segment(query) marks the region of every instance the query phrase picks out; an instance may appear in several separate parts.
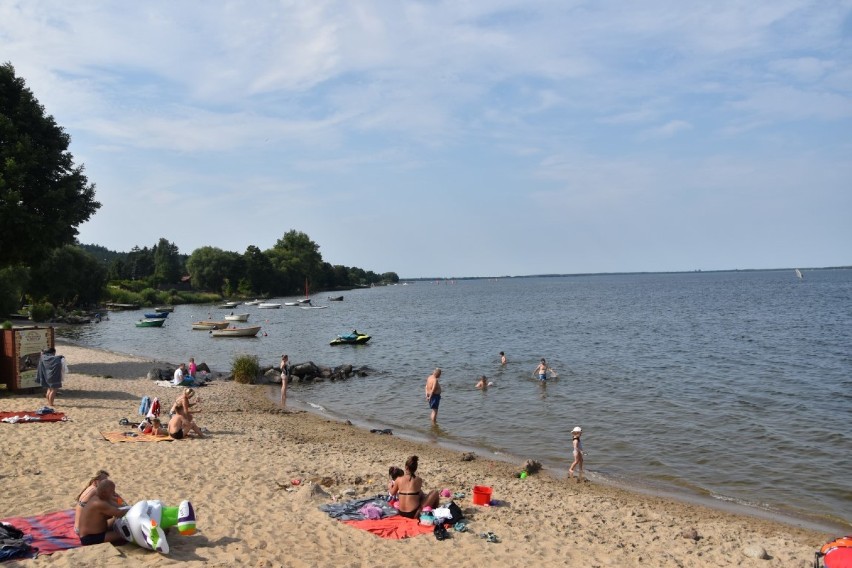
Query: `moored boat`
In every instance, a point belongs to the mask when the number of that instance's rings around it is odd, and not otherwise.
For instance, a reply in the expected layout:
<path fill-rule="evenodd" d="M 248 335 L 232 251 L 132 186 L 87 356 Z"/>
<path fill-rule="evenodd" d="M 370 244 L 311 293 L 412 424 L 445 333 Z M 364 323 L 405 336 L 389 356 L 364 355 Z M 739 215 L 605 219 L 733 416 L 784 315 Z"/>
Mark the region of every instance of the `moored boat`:
<path fill-rule="evenodd" d="M 328 301 L 343 301 L 344 297 L 341 295 L 341 296 L 330 297 L 332 296 L 327 297 Z"/>
<path fill-rule="evenodd" d="M 246 322 L 248 319 L 250 314 L 246 313 L 238 314 L 232 314 L 234 313 L 224 316 L 224 319 L 229 321 Z"/>
<path fill-rule="evenodd" d="M 260 309 L 277 309 L 281 307 L 281 303 L 261 303 L 256 306 Z"/>
<path fill-rule="evenodd" d="M 210 331 L 210 334 L 214 337 L 255 337 L 262 327 L 256 325 L 256 327 L 236 328 L 230 328 L 214 330 Z"/>
<path fill-rule="evenodd" d="M 161 307 L 156 307 L 154 308 L 155 312 L 166 312 L 170 313 L 174 311 L 174 306 L 159 306 Z"/>
<path fill-rule="evenodd" d="M 244 305 L 251 306 L 257 305 L 261 303 L 262 303 L 262 301 L 257 299 L 254 300 L 245 302 Z"/>
<path fill-rule="evenodd" d="M 226 328 L 230 325 L 230 321 L 223 321 L 201 320 L 203 321 L 193 322 L 193 325 L 209 325 L 214 327 L 206 329 L 222 329 Z"/>
<path fill-rule="evenodd" d="M 145 313 L 144 315 L 146 319 L 164 319 L 168 317 L 169 313 L 169 312 L 157 312 L 153 313 Z"/>
<path fill-rule="evenodd" d="M 164 319 L 142 319 L 135 323 L 136 327 L 162 327 L 166 320 Z"/>
<path fill-rule="evenodd" d="M 220 309 L 231 309 L 236 307 L 241 304 L 240 303 L 239 301 L 228 301 L 230 302 L 225 302 L 216 306 Z"/>
<path fill-rule="evenodd" d="M 217 325 L 215 323 L 211 323 L 194 322 L 192 325 L 192 330 L 199 330 L 208 331 L 218 329 Z"/>

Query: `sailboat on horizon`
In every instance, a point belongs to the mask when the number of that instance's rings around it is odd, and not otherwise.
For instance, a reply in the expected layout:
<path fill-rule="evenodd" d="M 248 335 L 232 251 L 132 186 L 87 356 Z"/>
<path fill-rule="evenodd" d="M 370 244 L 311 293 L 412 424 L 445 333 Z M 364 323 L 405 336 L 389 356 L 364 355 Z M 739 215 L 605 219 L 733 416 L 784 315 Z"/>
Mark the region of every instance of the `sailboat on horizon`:
<path fill-rule="evenodd" d="M 795 274 L 798 280 L 803 280 L 803 275 L 799 268 L 794 268 Z"/>
<path fill-rule="evenodd" d="M 316 306 L 312 305 L 310 300 L 309 293 L 308 279 L 306 277 L 305 282 L 305 296 L 306 296 L 304 300 L 299 300 L 300 306 L 303 309 L 324 309 L 329 306 Z"/>

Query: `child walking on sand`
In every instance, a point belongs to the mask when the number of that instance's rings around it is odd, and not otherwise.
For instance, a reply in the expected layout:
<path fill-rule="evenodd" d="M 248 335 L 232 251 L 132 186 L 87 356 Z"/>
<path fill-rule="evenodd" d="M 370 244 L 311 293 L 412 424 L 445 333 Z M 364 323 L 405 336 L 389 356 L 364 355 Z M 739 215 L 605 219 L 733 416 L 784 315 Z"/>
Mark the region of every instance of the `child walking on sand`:
<path fill-rule="evenodd" d="M 574 460 L 569 469 L 569 477 L 573 479 L 575 468 L 578 468 L 578 474 L 577 483 L 580 483 L 584 479 L 583 454 L 583 449 L 581 439 L 582 429 L 578 425 L 572 429 L 572 436 L 573 456 Z"/>

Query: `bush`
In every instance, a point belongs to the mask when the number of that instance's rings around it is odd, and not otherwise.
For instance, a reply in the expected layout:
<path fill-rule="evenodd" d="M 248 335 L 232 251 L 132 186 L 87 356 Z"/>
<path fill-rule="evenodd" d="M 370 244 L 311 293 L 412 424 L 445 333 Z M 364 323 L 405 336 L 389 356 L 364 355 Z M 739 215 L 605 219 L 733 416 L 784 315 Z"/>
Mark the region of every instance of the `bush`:
<path fill-rule="evenodd" d="M 235 381 L 242 384 L 253 384 L 255 379 L 260 374 L 260 366 L 257 356 L 253 355 L 239 355 L 234 358 L 231 371 Z"/>
<path fill-rule="evenodd" d="M 36 322 L 45 322 L 53 318 L 55 311 L 54 306 L 49 302 L 44 302 L 40 303 L 35 303 L 30 310 L 30 318 Z"/>
<path fill-rule="evenodd" d="M 7 320 L 2 323 L 2 329 L 12 329 L 13 325 L 11 321 Z"/>

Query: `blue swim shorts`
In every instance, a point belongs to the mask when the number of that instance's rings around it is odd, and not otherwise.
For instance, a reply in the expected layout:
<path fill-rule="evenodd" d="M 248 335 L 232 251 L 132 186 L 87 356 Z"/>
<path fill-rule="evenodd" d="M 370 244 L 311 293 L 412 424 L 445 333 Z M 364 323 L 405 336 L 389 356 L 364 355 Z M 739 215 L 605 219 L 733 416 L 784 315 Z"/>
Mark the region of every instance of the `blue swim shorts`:
<path fill-rule="evenodd" d="M 430 397 L 429 401 L 429 405 L 430 409 L 437 410 L 439 407 L 441 396 L 440 394 L 434 394 Z"/>

